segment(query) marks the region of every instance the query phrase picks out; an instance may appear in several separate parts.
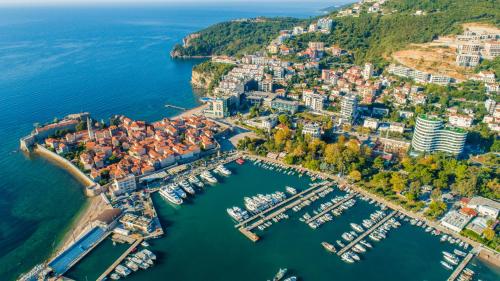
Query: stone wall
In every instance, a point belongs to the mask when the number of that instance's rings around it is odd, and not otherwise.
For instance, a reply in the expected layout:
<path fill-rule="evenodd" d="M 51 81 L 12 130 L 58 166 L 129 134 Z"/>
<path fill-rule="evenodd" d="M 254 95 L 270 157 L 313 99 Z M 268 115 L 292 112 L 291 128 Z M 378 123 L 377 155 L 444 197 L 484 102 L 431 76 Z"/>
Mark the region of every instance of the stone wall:
<path fill-rule="evenodd" d="M 66 170 L 85 186 L 85 192 L 87 196 L 94 196 L 98 195 L 101 191 L 100 185 L 96 183 L 69 161 L 61 156 L 47 149 L 40 144 L 36 144 L 35 147 L 34 152 L 43 157 L 55 163 Z"/>

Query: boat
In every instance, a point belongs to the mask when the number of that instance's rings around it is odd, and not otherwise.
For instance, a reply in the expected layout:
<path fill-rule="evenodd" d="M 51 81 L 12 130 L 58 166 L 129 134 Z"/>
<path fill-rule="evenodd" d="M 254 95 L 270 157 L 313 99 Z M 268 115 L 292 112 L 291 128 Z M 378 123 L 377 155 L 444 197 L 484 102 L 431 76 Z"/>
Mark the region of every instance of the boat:
<path fill-rule="evenodd" d="M 373 247 L 370 243 L 365 240 L 361 240 L 360 243 L 364 245 L 364 246 L 368 248 L 372 248 Z"/>
<path fill-rule="evenodd" d="M 214 184 L 218 182 L 218 181 L 209 171 L 205 171 L 200 174 L 200 177 L 210 183 Z"/>
<path fill-rule="evenodd" d="M 461 251 L 457 249 L 456 248 L 453 252 L 454 254 L 458 256 L 465 257 L 466 255 L 466 253 Z"/>
<path fill-rule="evenodd" d="M 285 189 L 289 194 L 294 195 L 298 192 L 297 191 L 295 188 L 288 186 L 287 185 Z"/>
<path fill-rule="evenodd" d="M 348 253 L 344 253 L 343 255 L 342 253 L 341 259 L 346 262 L 349 263 L 354 263 L 354 261 Z"/>
<path fill-rule="evenodd" d="M 232 172 L 223 165 L 221 164 L 217 166 L 215 170 L 216 171 L 225 176 L 228 176 L 232 174 Z"/>
<path fill-rule="evenodd" d="M 444 261 L 440 261 L 441 265 L 443 265 L 446 269 L 451 270 L 453 270 L 453 266 L 450 265 Z"/>
<path fill-rule="evenodd" d="M 444 256 L 444 258 L 446 261 L 448 263 L 455 266 L 458 265 L 459 261 L 458 259 L 449 257 L 448 256 Z"/>
<path fill-rule="evenodd" d="M 244 159 L 240 158 L 238 158 L 235 162 L 240 165 L 241 165 L 245 163 Z M 258 165 L 258 162 L 254 162 L 257 163 Z"/>
<path fill-rule="evenodd" d="M 170 202 L 174 204 L 179 205 L 183 203 L 183 200 L 172 190 L 166 187 L 161 187 L 159 191 L 160 195 L 165 199 Z"/>
<path fill-rule="evenodd" d="M 284 281 L 297 281 L 297 277 L 293 276 L 290 277 L 285 279 Z"/>
<path fill-rule="evenodd" d="M 141 244 L 141 246 L 145 247 L 149 247 L 150 246 L 148 242 L 146 241 L 142 241 Z"/>
<path fill-rule="evenodd" d="M 182 188 L 181 189 L 177 183 L 173 183 L 171 186 L 173 191 L 180 197 L 183 198 L 187 198 L 187 195 Z"/>
<path fill-rule="evenodd" d="M 226 209 L 227 213 L 235 220 L 240 222 L 250 217 L 247 211 L 235 206 L 232 207 Z"/>
<path fill-rule="evenodd" d="M 202 187 L 204 187 L 203 181 L 202 183 L 195 175 L 193 175 L 189 177 L 188 180 L 190 183 L 201 188 Z"/>
<path fill-rule="evenodd" d="M 351 257 L 356 261 L 360 261 L 360 257 L 356 254 L 354 252 L 350 251 L 351 252 L 348 252 Z"/>
<path fill-rule="evenodd" d="M 115 273 L 112 273 L 110 276 L 111 279 L 114 280 L 119 280 L 121 278 L 119 274 Z"/>
<path fill-rule="evenodd" d="M 362 228 L 360 225 L 359 225 L 355 223 L 350 223 L 351 228 L 355 230 L 355 231 L 360 233 L 364 232 L 363 226 Z"/>
<path fill-rule="evenodd" d="M 353 249 L 355 249 L 359 251 L 361 253 L 367 252 L 366 251 L 366 250 L 362 245 L 358 244 L 357 244 L 355 245 L 354 245 Z"/>
<path fill-rule="evenodd" d="M 128 261 L 124 264 L 130 269 L 134 271 L 137 271 L 139 269 L 138 265 L 134 263 L 135 262 L 128 260 L 130 261 Z"/>
<path fill-rule="evenodd" d="M 128 276 L 131 272 L 130 269 L 120 264 L 118 265 L 117 265 L 115 269 L 116 273 L 117 273 L 121 276 L 124 277 Z"/>
<path fill-rule="evenodd" d="M 183 190 L 192 195 L 196 194 L 195 193 L 195 191 L 192 187 L 187 180 L 184 179 L 179 182 L 180 188 L 181 186 Z"/>
<path fill-rule="evenodd" d="M 336 251 L 335 247 L 333 247 L 335 246 L 327 242 L 322 242 L 321 245 L 328 251 L 332 253 L 335 253 Z"/>
<path fill-rule="evenodd" d="M 345 247 L 345 244 L 340 240 L 336 240 L 336 242 L 341 248 Z"/>
<path fill-rule="evenodd" d="M 280 268 L 278 272 L 276 274 L 273 279 L 273 281 L 278 281 L 282 279 L 283 279 L 283 278 L 287 272 L 289 270 L 286 268 Z"/>
<path fill-rule="evenodd" d="M 344 240 L 348 241 L 352 241 L 354 238 L 355 237 L 351 234 L 346 232 L 347 233 L 343 233 L 341 236 Z"/>
<path fill-rule="evenodd" d="M 156 260 L 156 255 L 154 253 L 147 249 L 143 249 L 141 252 L 148 258 L 152 260 Z"/>

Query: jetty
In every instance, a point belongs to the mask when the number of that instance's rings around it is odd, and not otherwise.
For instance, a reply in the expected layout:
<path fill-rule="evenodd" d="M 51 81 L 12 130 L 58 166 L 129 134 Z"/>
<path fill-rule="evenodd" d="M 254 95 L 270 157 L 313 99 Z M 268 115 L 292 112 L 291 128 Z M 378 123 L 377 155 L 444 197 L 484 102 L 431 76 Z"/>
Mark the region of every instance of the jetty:
<path fill-rule="evenodd" d="M 388 215 L 378 222 L 372 227 L 359 236 L 339 251 L 336 253 L 340 256 L 350 249 L 365 237 L 378 228 L 384 223 L 387 221 L 397 213 L 398 212 L 394 211 Z"/>
<path fill-rule="evenodd" d="M 347 197 L 343 199 L 331 206 L 325 209 L 316 215 L 307 220 L 306 221 L 307 224 L 313 221 L 322 216 L 328 212 L 336 208 L 345 202 L 351 199 L 356 195 L 354 194 L 352 194 Z"/>
<path fill-rule="evenodd" d="M 166 109 L 167 108 L 171 108 L 183 111 L 187 111 L 188 109 L 183 107 L 170 104 L 165 104 Z"/>
<path fill-rule="evenodd" d="M 253 224 L 249 227 L 245 227 L 248 229 L 251 229 L 256 227 L 267 220 L 291 208 L 297 205 L 316 194 L 330 187 L 332 183 L 327 183 L 329 184 L 324 185 L 320 188 L 317 188 L 321 185 L 314 185 L 298 193 L 291 197 L 286 199 L 275 205 L 247 219 L 246 220 L 235 225 L 235 228 L 239 228 L 246 225 L 251 222 L 259 218 L 262 218 L 258 222 Z M 265 216 L 267 214 L 281 207 L 281 206 L 285 206 L 276 212 L 275 212 L 270 215 Z M 293 204 L 285 205 L 292 201 L 294 201 Z M 294 199 L 299 199 L 295 201 L 294 200 Z"/>
<path fill-rule="evenodd" d="M 467 254 L 467 255 L 455 269 L 448 279 L 446 280 L 449 281 L 455 281 L 459 276 L 473 257 L 474 256 L 473 251 L 472 251 Z"/>
<path fill-rule="evenodd" d="M 235 226 L 239 231 L 253 242 L 260 240 L 259 236 L 252 232 L 253 229 L 279 215 L 285 212 L 315 195 L 331 187 L 332 183 L 327 183 L 315 184 L 310 187 L 279 203 L 249 218 L 244 221 L 237 224 Z"/>
<path fill-rule="evenodd" d="M 95 280 L 100 281 L 101 281 L 105 280 L 107 276 L 111 274 L 114 269 L 134 250 L 136 249 L 139 244 L 143 241 L 143 237 L 136 239 L 134 243 L 111 265 Z"/>

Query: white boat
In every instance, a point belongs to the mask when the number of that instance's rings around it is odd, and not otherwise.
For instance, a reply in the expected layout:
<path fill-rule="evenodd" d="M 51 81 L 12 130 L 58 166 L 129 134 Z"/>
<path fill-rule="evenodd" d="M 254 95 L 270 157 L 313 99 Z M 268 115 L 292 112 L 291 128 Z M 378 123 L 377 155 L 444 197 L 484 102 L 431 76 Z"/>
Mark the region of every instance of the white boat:
<path fill-rule="evenodd" d="M 368 248 L 372 248 L 373 247 L 370 243 L 365 240 L 361 240 L 360 243 L 364 245 L 364 246 Z"/>
<path fill-rule="evenodd" d="M 344 253 L 343 255 L 342 253 L 341 259 L 344 261 L 348 263 L 354 263 L 354 259 L 352 259 L 350 255 L 348 253 Z"/>
<path fill-rule="evenodd" d="M 277 281 L 282 280 L 283 276 L 284 277 L 288 270 L 287 268 L 280 268 L 276 275 L 274 276 L 273 281 Z"/>
<path fill-rule="evenodd" d="M 366 250 L 362 245 L 358 244 L 357 244 L 352 248 L 356 249 L 361 253 L 367 252 L 366 251 Z"/>
<path fill-rule="evenodd" d="M 288 186 L 284 189 L 289 193 L 289 194 L 294 195 L 298 192 L 297 191 L 295 188 Z"/>
<path fill-rule="evenodd" d="M 362 228 L 360 225 L 359 225 L 355 223 L 350 223 L 351 228 L 355 230 L 355 231 L 360 233 L 364 232 L 363 226 Z"/>
<path fill-rule="evenodd" d="M 285 279 L 284 281 L 297 281 L 297 277 L 293 276 L 290 277 Z"/>
<path fill-rule="evenodd" d="M 121 276 L 124 277 L 128 276 L 131 272 L 130 269 L 120 264 L 118 265 L 117 265 L 115 269 L 116 273 L 117 273 Z"/>
<path fill-rule="evenodd" d="M 119 274 L 115 273 L 112 273 L 110 276 L 111 279 L 114 280 L 119 280 L 121 278 Z"/>
<path fill-rule="evenodd" d="M 179 205 L 183 203 L 183 200 L 172 190 L 164 186 L 160 188 L 159 193 L 163 198 L 174 204 Z"/>
<path fill-rule="evenodd" d="M 444 256 L 444 258 L 446 261 L 448 263 L 455 266 L 458 265 L 459 262 L 458 259 L 456 259 L 446 256 Z"/>
<path fill-rule="evenodd" d="M 343 233 L 341 236 L 344 240 L 348 241 L 352 241 L 354 238 L 354 236 L 349 233 L 345 232 L 347 233 Z"/>
<path fill-rule="evenodd" d="M 194 189 L 192 187 L 187 180 L 181 180 L 179 183 L 180 187 L 186 192 L 192 195 L 194 195 L 196 193 Z"/>
<path fill-rule="evenodd" d="M 453 270 L 453 266 L 450 265 L 444 261 L 440 261 L 441 265 L 443 265 L 446 269 L 451 270 Z"/>
<path fill-rule="evenodd" d="M 210 183 L 214 184 L 218 182 L 218 181 L 209 171 L 205 171 L 200 174 L 200 177 Z"/>
<path fill-rule="evenodd" d="M 360 257 L 356 254 L 353 252 L 348 252 L 349 255 L 356 261 L 360 261 Z"/>
<path fill-rule="evenodd" d="M 239 222 L 249 218 L 249 215 L 247 211 L 235 206 L 226 209 L 227 213 L 234 219 Z"/>
<path fill-rule="evenodd" d="M 183 198 L 187 198 L 187 195 L 182 188 L 181 189 L 177 183 L 173 183 L 171 186 L 172 189 L 174 193 L 176 193 L 179 197 Z"/>
<path fill-rule="evenodd" d="M 232 174 L 232 172 L 223 165 L 221 164 L 217 166 L 215 170 L 216 171 L 225 176 L 228 176 Z"/>
<path fill-rule="evenodd" d="M 134 271 L 137 271 L 139 269 L 138 265 L 134 263 L 135 262 L 128 260 L 130 261 L 128 261 L 124 264 L 130 269 Z"/>
<path fill-rule="evenodd" d="M 458 256 L 465 257 L 466 255 L 466 253 L 461 251 L 457 249 L 456 248 L 453 252 L 454 254 Z"/>
<path fill-rule="evenodd" d="M 205 187 L 204 186 L 203 182 L 198 179 L 195 175 L 193 175 L 189 177 L 188 180 L 191 184 L 195 185 L 201 188 L 201 187 Z"/>
<path fill-rule="evenodd" d="M 141 252 L 148 258 L 152 260 L 156 260 L 156 255 L 151 251 L 147 249 L 143 249 Z"/>

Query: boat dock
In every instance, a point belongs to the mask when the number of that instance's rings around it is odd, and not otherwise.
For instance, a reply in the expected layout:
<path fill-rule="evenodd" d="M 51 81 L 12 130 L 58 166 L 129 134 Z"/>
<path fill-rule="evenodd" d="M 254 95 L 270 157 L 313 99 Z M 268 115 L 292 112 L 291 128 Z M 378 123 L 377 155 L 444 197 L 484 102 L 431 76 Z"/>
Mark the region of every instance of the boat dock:
<path fill-rule="evenodd" d="M 249 227 L 245 227 L 248 229 L 252 229 L 256 227 L 267 220 L 271 219 L 275 216 L 299 204 L 303 201 L 320 192 L 330 187 L 331 183 L 324 185 L 320 188 L 317 188 L 321 185 L 316 185 L 312 186 L 277 204 L 235 225 L 235 228 L 239 228 L 245 226 L 250 222 L 255 220 L 261 218 L 258 222 L 253 224 Z M 269 213 L 274 210 L 284 205 L 286 205 L 285 207 L 271 214 L 266 216 L 265 214 Z M 300 199 L 291 204 L 287 205 L 286 204 L 298 198 Z"/>
<path fill-rule="evenodd" d="M 166 109 L 167 108 L 171 108 L 183 111 L 187 111 L 187 109 L 183 107 L 178 106 L 170 104 L 165 104 Z"/>
<path fill-rule="evenodd" d="M 352 194 L 331 206 L 325 209 L 316 215 L 315 215 L 306 221 L 307 224 L 313 221 L 322 216 L 328 212 L 336 208 L 345 202 L 351 199 L 356 195 Z"/>
<path fill-rule="evenodd" d="M 393 212 L 385 217 L 368 230 L 364 232 L 364 233 L 360 235 L 339 251 L 338 252 L 337 254 L 340 256 L 350 249 L 365 237 L 378 228 L 384 223 L 392 217 L 398 212 L 394 211 Z"/>
<path fill-rule="evenodd" d="M 100 281 L 102 281 L 106 279 L 108 275 L 110 275 L 117 266 L 130 254 L 133 250 L 137 248 L 137 247 L 143 240 L 142 236 L 141 238 L 136 239 L 135 241 L 122 255 L 109 267 L 95 280 Z"/>
<path fill-rule="evenodd" d="M 467 255 L 455 269 L 448 279 L 446 280 L 449 281 L 455 281 L 459 276 L 462 272 L 473 257 L 474 256 L 473 251 L 472 251 L 467 254 Z"/>

